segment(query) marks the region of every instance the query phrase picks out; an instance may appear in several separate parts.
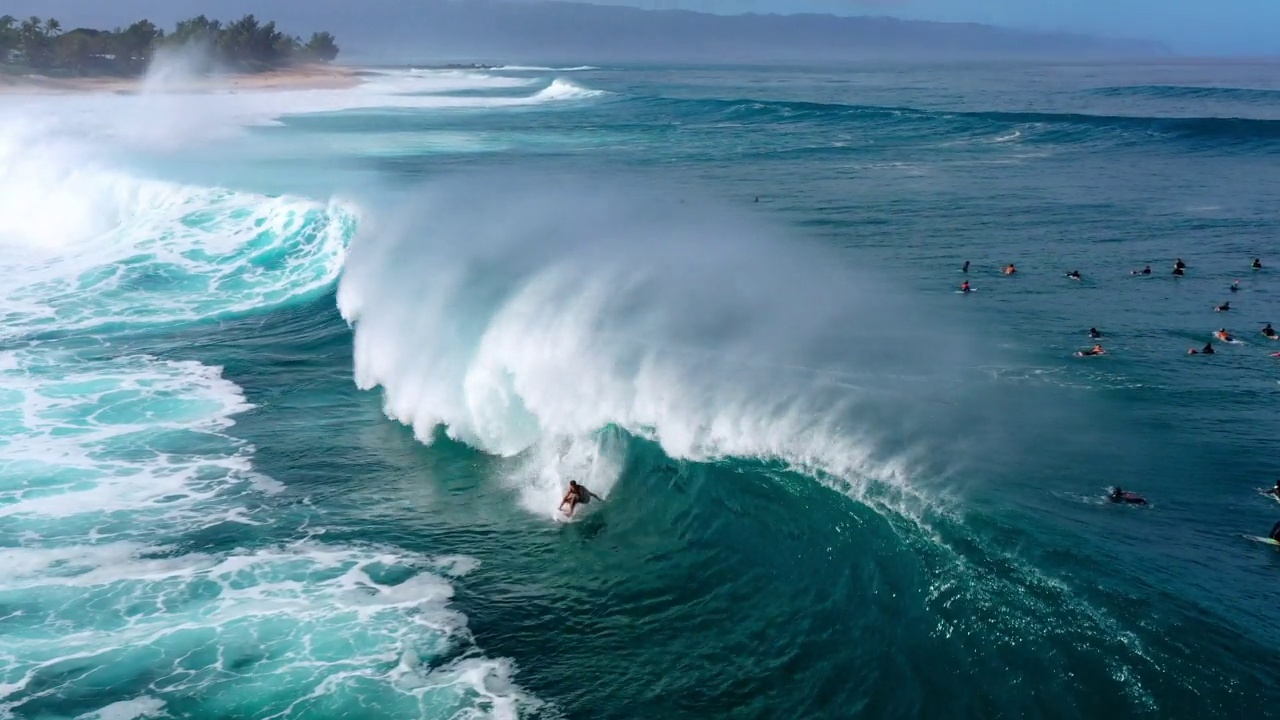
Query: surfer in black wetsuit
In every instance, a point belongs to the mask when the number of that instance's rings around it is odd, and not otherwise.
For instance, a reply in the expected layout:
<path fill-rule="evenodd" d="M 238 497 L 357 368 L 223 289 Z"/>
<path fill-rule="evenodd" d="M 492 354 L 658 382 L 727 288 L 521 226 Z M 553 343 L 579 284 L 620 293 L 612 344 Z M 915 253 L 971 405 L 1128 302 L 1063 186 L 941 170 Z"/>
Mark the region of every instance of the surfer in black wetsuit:
<path fill-rule="evenodd" d="M 1179 258 L 1175 259 L 1175 270 L 1183 270 L 1187 267 L 1185 263 Z"/>
<path fill-rule="evenodd" d="M 1270 494 L 1275 496 L 1280 497 L 1280 480 L 1277 480 L 1275 486 L 1269 490 L 1263 491 L 1263 494 Z"/>
<path fill-rule="evenodd" d="M 596 495 L 582 485 L 571 480 L 569 483 L 569 488 L 560 505 L 560 509 L 563 510 L 567 504 L 569 509 L 565 512 L 567 517 L 572 517 L 575 509 L 577 505 L 585 505 L 589 503 L 592 498 L 601 499 Z"/>
<path fill-rule="evenodd" d="M 1184 275 L 1184 268 L 1176 266 L 1173 271 L 1172 274 L 1177 277 L 1180 277 Z"/>
<path fill-rule="evenodd" d="M 1269 538 L 1275 541 L 1280 542 L 1280 521 L 1277 521 L 1273 526 L 1269 534 Z"/>
<path fill-rule="evenodd" d="M 1195 354 L 1216 354 L 1216 351 L 1213 347 L 1211 342 L 1208 342 L 1204 348 L 1198 351 L 1194 349 L 1194 348 L 1188 351 L 1188 354 L 1194 355 Z"/>
<path fill-rule="evenodd" d="M 1223 304 L 1215 307 L 1215 312 L 1223 312 L 1230 311 L 1230 302 L 1224 302 Z"/>
<path fill-rule="evenodd" d="M 1230 292 L 1239 292 L 1239 280 L 1235 280 L 1230 287 Z"/>
<path fill-rule="evenodd" d="M 1096 327 L 1091 327 L 1088 333 L 1089 339 L 1097 339 L 1101 338 L 1102 334 L 1098 331 Z"/>
<path fill-rule="evenodd" d="M 1107 498 L 1114 503 L 1122 503 L 1144 505 L 1148 504 L 1146 500 L 1132 493 L 1125 492 L 1118 486 L 1113 488 L 1111 493 Z"/>
<path fill-rule="evenodd" d="M 1141 271 L 1131 271 L 1131 275 L 1151 275 L 1152 271 L 1150 265 L 1146 265 Z"/>
<path fill-rule="evenodd" d="M 1263 268 L 1260 259 L 1261 258 L 1255 258 L 1251 264 L 1251 268 L 1255 270 L 1259 270 Z"/>
<path fill-rule="evenodd" d="M 964 273 L 968 273 L 970 265 L 970 261 L 965 261 L 962 268 L 962 272 Z"/>
<path fill-rule="evenodd" d="M 1272 327 L 1271 323 L 1267 323 L 1264 328 L 1260 331 L 1263 336 L 1273 339 L 1277 338 L 1277 332 Z"/>
<path fill-rule="evenodd" d="M 1081 280 L 1081 275 L 1078 270 L 1074 270 L 1066 273 L 1066 277 L 1077 281 Z"/>

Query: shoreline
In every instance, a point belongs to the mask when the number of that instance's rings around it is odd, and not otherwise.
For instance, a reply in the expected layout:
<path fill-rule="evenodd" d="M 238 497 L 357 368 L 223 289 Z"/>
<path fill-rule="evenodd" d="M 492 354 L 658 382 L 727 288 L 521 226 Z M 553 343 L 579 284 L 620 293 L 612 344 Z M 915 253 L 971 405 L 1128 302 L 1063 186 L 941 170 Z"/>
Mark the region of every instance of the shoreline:
<path fill-rule="evenodd" d="M 104 76 L 59 78 L 33 74 L 0 74 L 0 94 L 64 94 L 97 93 L 134 94 L 144 91 L 174 93 L 229 91 L 329 90 L 353 88 L 361 83 L 361 71 L 356 67 L 314 64 L 295 66 L 259 72 L 243 72 L 169 78 L 162 76 L 114 77 Z"/>

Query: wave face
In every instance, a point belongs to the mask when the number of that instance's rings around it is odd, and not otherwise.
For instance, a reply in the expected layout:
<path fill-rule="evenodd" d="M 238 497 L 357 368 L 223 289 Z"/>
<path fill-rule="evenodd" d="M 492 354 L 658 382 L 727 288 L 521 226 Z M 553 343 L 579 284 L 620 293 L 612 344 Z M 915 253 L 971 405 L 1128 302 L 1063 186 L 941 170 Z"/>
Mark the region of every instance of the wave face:
<path fill-rule="evenodd" d="M 608 495 L 618 461 L 592 439 L 610 426 L 656 441 L 670 457 L 697 460 L 729 457 L 765 459 L 820 473 L 860 492 L 877 482 L 901 488 L 906 457 L 877 453 L 876 432 L 853 420 L 862 412 L 893 418 L 894 381 L 865 385 L 854 367 L 829 372 L 826 365 L 852 343 L 879 336 L 878 350 L 862 355 L 868 364 L 898 360 L 903 385 L 921 382 L 941 369 L 910 359 L 914 342 L 896 327 L 907 315 L 871 280 L 850 291 L 814 247 L 787 246 L 743 217 L 718 213 L 713 204 L 684 205 L 636 187 L 594 187 L 590 181 L 566 180 L 539 192 L 530 180 L 484 176 L 431 186 L 396 225 L 372 229 L 355 244 L 339 289 L 339 307 L 355 330 L 355 374 L 360 388 L 383 387 L 388 415 L 413 426 L 419 439 L 429 442 L 440 425 L 451 437 L 488 452 L 511 457 L 531 450 L 542 469 L 522 479 L 528 508 L 540 514 L 555 507 L 561 463 L 579 463 L 597 491 Z"/>
<path fill-rule="evenodd" d="M 474 648 L 465 617 L 452 608 L 450 575 L 469 565 L 382 545 L 329 543 L 294 529 L 321 524 L 302 507 L 273 506 L 283 487 L 254 469 L 255 447 L 231 432 L 237 417 L 254 410 L 244 392 L 217 367 L 134 349 L 165 345 L 157 334 L 234 317 L 301 304 L 332 288 L 358 220 L 354 209 L 339 203 L 178 184 L 137 175 L 69 138 L 33 131 L 34 124 L 9 117 L 0 129 L 0 270 L 8 283 L 0 313 L 0 543 L 7 563 L 0 585 L 0 717 L 335 717 L 361 713 L 402 717 L 515 717 L 517 704 L 533 704 L 510 681 L 511 663 L 482 657 Z"/>

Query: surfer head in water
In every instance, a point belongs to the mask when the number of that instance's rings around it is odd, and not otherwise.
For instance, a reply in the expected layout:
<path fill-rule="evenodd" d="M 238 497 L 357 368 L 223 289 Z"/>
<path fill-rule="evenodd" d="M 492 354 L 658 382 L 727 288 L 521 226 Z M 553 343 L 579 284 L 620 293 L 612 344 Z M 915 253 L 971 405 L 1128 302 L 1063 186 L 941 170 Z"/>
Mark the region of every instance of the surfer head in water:
<path fill-rule="evenodd" d="M 570 480 L 568 489 L 560 505 L 560 509 L 564 510 L 566 505 L 569 505 L 565 516 L 572 517 L 576 506 L 588 504 L 592 498 L 599 499 L 599 497 L 582 485 Z"/>
<path fill-rule="evenodd" d="M 1215 312 L 1223 312 L 1230 311 L 1230 302 L 1225 302 L 1221 305 L 1215 307 Z"/>
<path fill-rule="evenodd" d="M 1239 280 L 1234 280 L 1229 289 L 1233 292 L 1239 292 Z"/>
<path fill-rule="evenodd" d="M 1096 327 L 1091 327 L 1088 332 L 1088 336 L 1092 339 L 1099 339 L 1101 336 L 1100 330 L 1099 332 Z"/>

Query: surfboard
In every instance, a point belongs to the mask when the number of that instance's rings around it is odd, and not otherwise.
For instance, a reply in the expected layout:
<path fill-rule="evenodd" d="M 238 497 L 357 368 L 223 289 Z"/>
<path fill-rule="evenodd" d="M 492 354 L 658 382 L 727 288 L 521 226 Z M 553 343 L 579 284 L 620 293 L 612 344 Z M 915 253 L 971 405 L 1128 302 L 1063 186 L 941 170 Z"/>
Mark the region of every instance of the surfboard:
<path fill-rule="evenodd" d="M 954 291 L 958 294 L 969 294 L 978 291 L 975 289 L 971 288 L 971 289 L 967 291 L 961 290 Z"/>
<path fill-rule="evenodd" d="M 1242 537 L 1258 542 L 1274 546 L 1280 547 L 1280 542 L 1270 538 L 1249 535 L 1242 535 Z"/>
<path fill-rule="evenodd" d="M 1268 491 L 1264 489 L 1259 489 L 1258 491 L 1260 495 L 1266 496 L 1272 499 L 1278 503 L 1280 503 L 1280 494 L 1273 493 Z"/>

